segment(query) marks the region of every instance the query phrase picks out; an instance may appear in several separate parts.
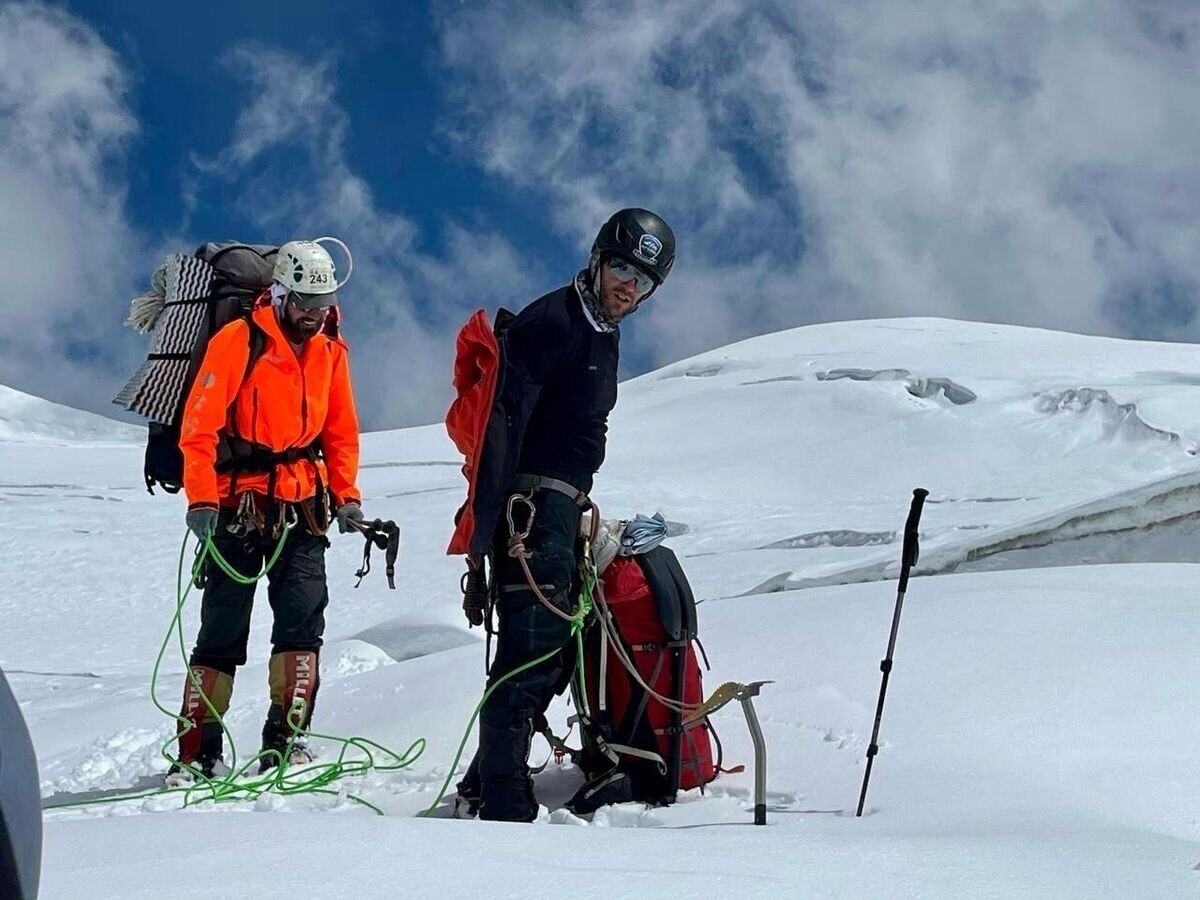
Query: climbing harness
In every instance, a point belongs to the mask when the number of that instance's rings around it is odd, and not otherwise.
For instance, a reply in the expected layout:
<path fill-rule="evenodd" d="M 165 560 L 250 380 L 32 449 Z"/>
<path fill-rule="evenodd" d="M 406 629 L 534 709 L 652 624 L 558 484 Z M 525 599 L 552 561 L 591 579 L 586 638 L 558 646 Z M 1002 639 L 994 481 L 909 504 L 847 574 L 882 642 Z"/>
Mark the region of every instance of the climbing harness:
<path fill-rule="evenodd" d="M 507 554 L 517 560 L 527 581 L 527 586 L 542 605 L 558 618 L 573 623 L 580 621 L 578 613 L 568 613 L 557 607 L 537 583 L 530 569 L 528 561 L 531 555 L 525 544 L 532 530 L 537 510 L 533 500 L 533 489 L 526 493 L 515 493 L 509 497 L 506 506 L 506 517 L 510 535 L 507 545 Z M 563 482 L 559 482 L 571 491 L 570 495 L 579 503 L 579 497 L 593 511 L 592 522 L 592 533 L 588 539 L 589 548 L 588 555 L 590 559 L 590 542 L 595 537 L 599 512 L 598 507 L 587 498 L 585 493 L 573 490 Z M 515 507 L 518 502 L 524 504 L 528 511 L 525 527 L 519 531 L 515 523 Z M 544 484 L 539 486 L 558 490 L 560 489 Z M 543 479 L 548 482 L 555 479 Z"/>

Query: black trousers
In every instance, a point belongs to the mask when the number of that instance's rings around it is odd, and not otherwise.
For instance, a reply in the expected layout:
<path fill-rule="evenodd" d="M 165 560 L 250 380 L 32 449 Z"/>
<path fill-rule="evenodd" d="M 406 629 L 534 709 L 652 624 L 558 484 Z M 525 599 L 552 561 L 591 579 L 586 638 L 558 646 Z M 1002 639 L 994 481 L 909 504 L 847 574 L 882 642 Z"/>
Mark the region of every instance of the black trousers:
<path fill-rule="evenodd" d="M 294 650 L 316 650 L 320 648 L 325 625 L 324 613 L 329 599 L 325 567 L 325 551 L 329 545 L 325 536 L 312 534 L 301 519 L 288 535 L 279 559 L 268 574 L 268 600 L 273 611 L 272 653 Z M 245 664 L 252 608 L 256 584 L 243 585 L 231 578 L 210 559 L 206 564 L 208 581 L 203 594 L 200 629 L 190 661 L 192 665 L 206 666 L 234 675 L 237 666 Z M 276 540 L 264 541 L 256 531 L 244 536 L 231 534 L 226 528 L 233 518 L 234 511 L 222 508 L 213 540 L 223 557 L 239 572 L 245 575 L 256 574 L 275 548 Z"/>
<path fill-rule="evenodd" d="M 551 651 L 559 651 L 548 660 L 504 681 L 496 688 L 480 713 L 480 748 L 468 774 L 467 792 L 473 792 L 477 780 L 481 819 L 532 821 L 538 812 L 527 765 L 534 719 L 544 713 L 555 693 L 567 685 L 574 656 L 570 649 L 571 625 L 546 609 L 532 592 L 518 561 L 507 556 L 508 527 L 503 520 L 497 531 L 495 548 L 498 622 L 497 652 L 491 668 L 491 685 L 524 664 Z M 536 513 L 526 548 L 530 550 L 529 568 L 543 593 L 563 612 L 572 612 L 579 589 L 577 548 L 581 509 L 566 495 L 541 489 L 534 494 Z M 522 504 L 515 509 L 522 514 L 516 525 L 524 528 Z"/>

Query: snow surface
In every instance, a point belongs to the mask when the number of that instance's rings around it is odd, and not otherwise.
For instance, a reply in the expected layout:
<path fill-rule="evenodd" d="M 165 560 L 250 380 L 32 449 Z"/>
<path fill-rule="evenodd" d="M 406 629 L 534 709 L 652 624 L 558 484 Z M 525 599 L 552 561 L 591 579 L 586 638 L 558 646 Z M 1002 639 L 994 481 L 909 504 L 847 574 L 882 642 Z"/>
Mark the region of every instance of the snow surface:
<path fill-rule="evenodd" d="M 118 422 L 95 414 L 51 403 L 43 399 L 0 385 L 0 440 L 8 442 L 58 442 L 82 440 L 95 441 L 126 441 L 138 438 L 145 431 L 140 427 Z"/>
<path fill-rule="evenodd" d="M 429 748 L 407 772 L 358 777 L 346 787 L 386 811 L 382 818 L 342 797 L 289 797 L 180 810 L 174 797 L 47 813 L 43 897 L 188 897 L 593 896 L 1197 897 L 1200 893 L 1199 653 L 1199 473 L 1200 349 L 925 318 L 814 325 L 745 341 L 624 383 L 595 497 L 607 516 L 659 511 L 688 530 L 672 540 L 701 600 L 701 633 L 713 666 L 705 685 L 771 678 L 756 704 L 769 744 L 769 827 L 750 826 L 753 752 L 736 704 L 716 716 L 728 763 L 748 766 L 667 808 L 609 807 L 585 823 L 556 808 L 578 785 L 578 773 L 552 764 L 536 781 L 546 820 L 532 827 L 414 817 L 435 795 L 482 686 L 482 641 L 460 618 L 459 561 L 442 555 L 464 487 L 456 454 L 438 425 L 365 436 L 362 479 L 368 515 L 397 519 L 406 530 L 395 593 L 378 570 L 352 590 L 362 541 L 336 536 L 328 559 L 332 596 L 316 728 L 371 738 L 401 750 L 422 736 Z M 172 611 L 184 507 L 181 497 L 148 496 L 141 485 L 141 441 L 125 427 L 26 398 L 27 422 L 9 392 L 1 392 L 0 660 L 25 711 L 41 761 L 43 796 L 55 803 L 146 783 L 166 768 L 157 748 L 174 728 L 148 701 L 149 672 Z M 922 572 L 958 572 L 910 582 L 866 817 L 853 818 L 895 596 L 899 534 L 913 486 L 931 489 L 922 525 Z M 260 608 L 228 721 L 239 748 L 254 748 L 265 707 L 269 617 Z M 183 661 L 172 651 L 158 684 L 166 703 L 178 703 Z M 199 604 L 190 604 L 185 632 L 193 637 Z M 570 710 L 559 702 L 550 719 L 561 726 Z M 549 756 L 539 739 L 533 761 Z"/>

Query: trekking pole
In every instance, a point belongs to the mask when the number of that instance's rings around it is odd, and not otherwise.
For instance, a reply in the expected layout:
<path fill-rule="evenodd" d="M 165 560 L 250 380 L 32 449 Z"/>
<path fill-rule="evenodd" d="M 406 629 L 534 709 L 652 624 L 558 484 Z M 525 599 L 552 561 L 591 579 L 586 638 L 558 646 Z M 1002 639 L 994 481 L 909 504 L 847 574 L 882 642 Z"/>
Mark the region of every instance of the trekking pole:
<path fill-rule="evenodd" d="M 901 612 L 911 569 L 917 562 L 919 555 L 918 526 L 922 510 L 928 491 L 922 488 L 913 490 L 913 498 L 904 531 L 902 550 L 902 564 L 896 602 L 886 654 L 880 665 L 882 676 L 872 736 L 867 752 L 865 773 L 855 817 L 862 817 L 863 810 L 874 758 L 878 752 L 878 738 L 888 682 L 893 663 L 893 657 Z"/>

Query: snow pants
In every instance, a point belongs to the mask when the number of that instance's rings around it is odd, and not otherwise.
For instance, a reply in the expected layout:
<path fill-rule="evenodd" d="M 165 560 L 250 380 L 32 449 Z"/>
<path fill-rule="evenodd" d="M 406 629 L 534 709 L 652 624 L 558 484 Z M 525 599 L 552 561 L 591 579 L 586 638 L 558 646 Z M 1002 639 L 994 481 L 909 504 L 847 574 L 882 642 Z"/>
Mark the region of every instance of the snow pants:
<path fill-rule="evenodd" d="M 295 651 L 316 651 L 321 647 L 325 623 L 324 614 L 329 598 L 325 568 L 325 552 L 329 544 L 327 539 L 306 529 L 302 519 L 289 533 L 279 558 L 268 574 L 268 598 L 274 617 L 271 639 L 273 654 Z M 236 668 L 246 662 L 251 615 L 256 584 L 244 585 L 230 578 L 214 562 L 207 563 L 208 581 L 203 594 L 200 629 L 190 661 L 192 666 L 203 666 L 234 675 Z M 238 571 L 245 574 L 257 573 L 274 549 L 275 541 L 265 541 L 255 532 L 243 536 L 230 533 L 227 529 L 235 510 L 221 508 L 213 539 L 222 556 Z"/>
<path fill-rule="evenodd" d="M 524 664 L 551 651 L 559 651 L 548 660 L 500 683 L 483 708 L 479 720 L 479 748 L 466 779 L 468 793 L 472 793 L 477 779 L 480 819 L 531 822 L 538 813 L 528 766 L 534 719 L 544 714 L 554 695 L 567 685 L 572 661 L 570 624 L 547 610 L 534 594 L 518 561 L 507 556 L 508 527 L 504 521 L 498 526 L 494 550 L 498 621 L 497 651 L 491 669 L 491 683 Z M 530 552 L 529 567 L 543 594 L 564 612 L 572 612 L 577 592 L 577 549 L 581 510 L 569 496 L 550 490 L 539 490 L 533 495 L 537 510 L 526 547 Z M 521 503 L 515 511 L 524 514 Z"/>

